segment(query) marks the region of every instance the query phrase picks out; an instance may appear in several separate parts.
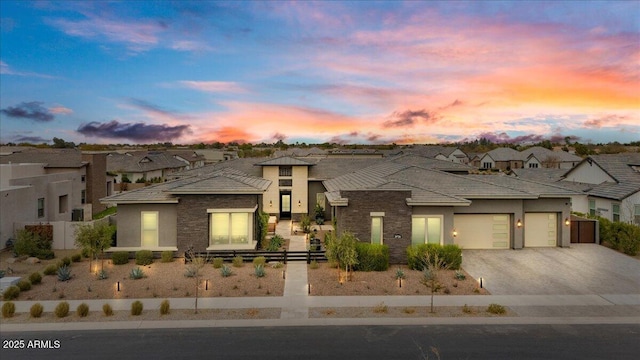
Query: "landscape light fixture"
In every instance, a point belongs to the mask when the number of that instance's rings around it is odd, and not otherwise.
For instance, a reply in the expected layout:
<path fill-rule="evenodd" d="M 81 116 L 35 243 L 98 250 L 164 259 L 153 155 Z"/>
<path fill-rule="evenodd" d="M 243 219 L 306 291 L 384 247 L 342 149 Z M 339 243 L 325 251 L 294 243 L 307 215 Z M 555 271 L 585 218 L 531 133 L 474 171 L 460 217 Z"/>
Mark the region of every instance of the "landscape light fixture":
<path fill-rule="evenodd" d="M 565 225 L 568 226 L 570 225 L 570 220 L 567 216 L 567 218 L 565 218 Z"/>
<path fill-rule="evenodd" d="M 516 225 L 519 229 L 520 228 L 522 227 L 522 223 L 521 219 L 518 219 L 516 223 Z"/>
<path fill-rule="evenodd" d="M 205 280 L 205 290 L 208 290 L 208 286 L 209 282 L 208 280 Z"/>
<path fill-rule="evenodd" d="M 117 285 L 117 290 L 119 293 L 120 289 L 120 283 L 118 280 Z"/>
<path fill-rule="evenodd" d="M 310 296 L 311 292 L 311 285 L 312 284 L 308 283 L 308 293 Z"/>
<path fill-rule="evenodd" d="M 483 288 L 483 277 L 480 277 L 479 280 L 479 284 L 480 288 Z"/>

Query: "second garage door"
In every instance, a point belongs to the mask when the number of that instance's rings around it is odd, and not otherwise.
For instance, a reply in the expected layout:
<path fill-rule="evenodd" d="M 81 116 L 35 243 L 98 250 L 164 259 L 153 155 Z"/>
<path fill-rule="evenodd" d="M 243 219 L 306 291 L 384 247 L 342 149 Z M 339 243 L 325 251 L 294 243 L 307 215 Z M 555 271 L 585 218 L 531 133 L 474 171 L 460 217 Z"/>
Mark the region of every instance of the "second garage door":
<path fill-rule="evenodd" d="M 524 232 L 524 247 L 555 247 L 557 244 L 557 213 L 525 213 Z"/>
<path fill-rule="evenodd" d="M 481 214 L 466 215 L 454 215 L 454 225 L 457 235 L 453 242 L 464 249 L 508 249 L 510 245 L 510 241 L 509 214 Z"/>

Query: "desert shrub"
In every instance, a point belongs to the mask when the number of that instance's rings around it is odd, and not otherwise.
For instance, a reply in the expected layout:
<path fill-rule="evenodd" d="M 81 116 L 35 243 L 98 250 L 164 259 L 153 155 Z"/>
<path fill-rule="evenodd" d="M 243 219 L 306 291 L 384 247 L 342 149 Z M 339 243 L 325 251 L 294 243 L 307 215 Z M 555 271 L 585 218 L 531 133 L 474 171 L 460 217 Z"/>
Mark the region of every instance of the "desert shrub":
<path fill-rule="evenodd" d="M 618 222 L 613 225 L 614 236 L 618 245 L 619 249 L 625 253 L 625 254 L 633 256 L 637 255 L 640 250 L 640 227 L 636 225 Z"/>
<path fill-rule="evenodd" d="M 227 265 L 223 265 L 220 270 L 223 277 L 228 277 L 232 275 L 232 269 Z"/>
<path fill-rule="evenodd" d="M 129 252 L 123 251 L 119 251 L 113 253 L 111 258 L 114 265 L 123 265 L 128 263 L 129 261 Z"/>
<path fill-rule="evenodd" d="M 30 309 L 30 313 L 31 317 L 35 318 L 39 318 L 42 316 L 43 312 L 43 307 L 40 303 L 36 303 L 32 305 Z"/>
<path fill-rule="evenodd" d="M 219 257 L 215 257 L 217 258 L 213 258 L 212 263 L 213 263 L 213 267 L 217 269 L 222 267 L 224 262 L 223 258 Z"/>
<path fill-rule="evenodd" d="M 163 251 L 161 254 L 161 262 L 166 263 L 172 262 L 173 260 L 173 252 L 171 251 Z"/>
<path fill-rule="evenodd" d="M 63 318 L 67 316 L 69 312 L 69 304 L 66 302 L 60 302 L 56 307 L 54 311 L 55 315 L 59 318 Z"/>
<path fill-rule="evenodd" d="M 5 302 L 2 307 L 2 314 L 3 318 L 10 318 L 14 316 L 15 312 L 15 305 L 13 302 L 7 301 L 9 302 Z"/>
<path fill-rule="evenodd" d="M 144 276 L 144 272 L 141 267 L 132 268 L 129 274 L 130 279 L 134 279 L 135 280 L 143 278 L 145 275 Z"/>
<path fill-rule="evenodd" d="M 35 284 L 40 284 L 42 280 L 42 277 L 40 273 L 38 272 L 34 272 L 29 276 L 29 280 L 32 284 L 37 285 Z"/>
<path fill-rule="evenodd" d="M 409 246 L 406 251 L 407 253 L 407 259 L 409 268 L 415 270 L 423 270 L 427 263 L 433 263 L 434 259 L 436 256 L 443 261 L 443 265 L 448 268 L 456 270 L 460 268 L 462 261 L 462 250 L 456 245 L 446 245 L 442 246 L 438 244 L 420 244 Z M 426 255 L 427 253 L 431 254 L 431 258 L 427 260 Z"/>
<path fill-rule="evenodd" d="M 487 309 L 487 312 L 494 314 L 504 314 L 506 311 L 505 307 L 501 305 L 493 303 L 489 305 Z"/>
<path fill-rule="evenodd" d="M 70 266 L 72 262 L 72 261 L 70 257 L 64 257 L 64 258 L 60 260 L 61 264 L 64 266 Z"/>
<path fill-rule="evenodd" d="M 143 306 L 142 302 L 138 301 L 136 301 L 131 304 L 131 315 L 137 316 L 141 314 L 143 310 Z"/>
<path fill-rule="evenodd" d="M 23 280 L 18 281 L 16 285 L 17 285 L 21 292 L 30 290 L 32 285 L 30 281 L 25 279 L 21 279 Z"/>
<path fill-rule="evenodd" d="M 12 285 L 5 289 L 3 293 L 3 300 L 7 301 L 15 299 L 19 296 L 20 292 L 21 291 L 19 287 L 15 285 Z"/>
<path fill-rule="evenodd" d="M 279 269 L 285 266 L 284 265 L 282 262 L 277 261 L 273 263 L 272 262 L 271 267 L 275 269 Z"/>
<path fill-rule="evenodd" d="M 233 258 L 232 263 L 234 267 L 242 267 L 244 264 L 244 260 L 242 256 L 237 256 Z"/>
<path fill-rule="evenodd" d="M 264 266 L 266 262 L 266 258 L 263 256 L 258 256 L 253 259 L 253 265 L 255 266 L 260 265 Z"/>
<path fill-rule="evenodd" d="M 113 314 L 113 310 L 110 304 L 106 303 L 105 303 L 102 308 L 105 316 L 112 316 Z"/>
<path fill-rule="evenodd" d="M 58 280 L 61 281 L 67 281 L 71 279 L 71 271 L 69 267 L 68 266 L 65 266 L 58 268 L 57 272 Z"/>
<path fill-rule="evenodd" d="M 84 317 L 88 316 L 89 312 L 89 307 L 86 303 L 82 303 L 77 307 L 76 312 L 79 317 Z"/>
<path fill-rule="evenodd" d="M 460 280 L 465 280 L 466 278 L 466 276 L 462 271 L 458 270 L 456 271 L 455 272 L 455 279 Z"/>
<path fill-rule="evenodd" d="M 49 240 L 49 235 L 45 234 L 41 231 L 38 234 L 38 230 L 34 228 L 34 231 L 25 230 L 25 229 L 18 231 L 17 238 L 14 243 L 13 248 L 16 254 L 34 257 L 41 259 L 50 259 L 54 258 L 54 253 L 51 249 L 52 238 Z M 39 229 L 45 229 L 43 226 L 35 226 Z"/>
<path fill-rule="evenodd" d="M 355 270 L 364 271 L 386 271 L 389 266 L 389 249 L 387 245 L 357 242 L 356 247 L 358 262 L 354 267 Z"/>
<path fill-rule="evenodd" d="M 160 305 L 160 314 L 163 315 L 169 314 L 170 310 L 170 304 L 169 300 L 166 299 L 162 301 Z"/>
<path fill-rule="evenodd" d="M 276 234 L 277 235 L 273 235 L 268 244 L 266 248 L 267 251 L 278 251 L 283 244 L 284 244 L 284 240 L 281 236 Z"/>
<path fill-rule="evenodd" d="M 75 254 L 71 256 L 72 263 L 73 262 L 77 262 L 76 263 L 81 261 L 82 259 L 82 254 Z"/>
<path fill-rule="evenodd" d="M 472 308 L 471 308 L 466 304 L 465 303 L 462 309 L 462 312 L 468 314 L 472 313 L 473 312 Z"/>
<path fill-rule="evenodd" d="M 103 269 L 96 274 L 96 278 L 99 280 L 104 280 L 108 278 L 108 273 Z"/>
<path fill-rule="evenodd" d="M 57 273 L 58 268 L 57 265 L 53 264 L 49 264 L 43 271 L 43 273 L 46 275 L 56 275 Z"/>
<path fill-rule="evenodd" d="M 316 260 L 312 260 L 309 265 L 309 268 L 312 269 L 318 269 L 319 267 L 319 265 L 317 261 Z"/>
<path fill-rule="evenodd" d="M 260 264 L 259 264 L 255 266 L 254 273 L 256 277 L 260 278 L 265 276 L 266 274 L 264 267 L 264 265 Z"/>
<path fill-rule="evenodd" d="M 152 251 L 148 250 L 140 250 L 135 253 L 135 261 L 136 265 L 140 265 L 143 266 L 148 265 L 153 263 L 153 255 Z"/>
<path fill-rule="evenodd" d="M 398 267 L 395 273 L 395 278 L 398 279 L 403 279 L 405 278 L 405 274 L 403 270 L 399 267 Z"/>
<path fill-rule="evenodd" d="M 199 270 L 193 267 L 187 267 L 185 271 L 184 276 L 188 278 L 195 278 Z"/>

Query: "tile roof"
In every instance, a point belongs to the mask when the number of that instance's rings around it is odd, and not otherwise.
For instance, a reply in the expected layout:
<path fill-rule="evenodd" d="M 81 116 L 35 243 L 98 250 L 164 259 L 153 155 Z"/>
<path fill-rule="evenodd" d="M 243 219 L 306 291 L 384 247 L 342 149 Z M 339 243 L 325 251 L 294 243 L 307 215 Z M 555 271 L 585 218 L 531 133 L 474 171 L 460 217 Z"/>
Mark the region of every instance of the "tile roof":
<path fill-rule="evenodd" d="M 275 158 L 260 162 L 254 164 L 260 166 L 311 166 L 314 164 L 311 162 L 302 160 L 288 156 L 282 156 L 284 157 Z"/>
<path fill-rule="evenodd" d="M 490 156 L 494 161 L 502 161 L 523 160 L 527 159 L 521 153 L 513 149 L 505 147 L 499 147 L 488 152 L 485 154 Z"/>
<path fill-rule="evenodd" d="M 0 156 L 0 163 L 4 164 L 13 163 L 44 163 L 46 168 L 78 168 L 86 166 L 87 162 L 82 162 L 82 154 L 80 150 L 74 149 L 48 149 L 26 148 L 14 150 L 13 152 L 7 155 Z"/>
<path fill-rule="evenodd" d="M 536 146 L 520 151 L 524 159 L 528 159 L 531 155 L 535 156 L 538 160 L 543 161 L 551 158 L 556 159 L 561 162 L 574 162 L 576 163 L 582 161 L 582 158 L 573 154 L 563 151 L 553 151 L 543 147 Z"/>
<path fill-rule="evenodd" d="M 128 172 L 137 173 L 165 169 L 183 168 L 187 165 L 185 163 L 172 157 L 172 156 L 164 152 L 133 152 L 131 153 L 122 154 L 116 153 L 110 153 L 107 157 L 107 171 L 111 172 L 124 173 Z"/>
<path fill-rule="evenodd" d="M 590 185 L 590 188 L 584 190 L 588 195 L 593 196 L 617 200 L 622 200 L 631 195 L 640 191 L 640 153 L 622 153 L 618 154 L 612 154 L 592 155 L 582 161 L 581 164 L 585 162 L 590 162 L 594 163 L 617 181 L 617 183 L 605 182 L 600 184 Z M 565 175 L 569 174 L 574 169 L 570 169 Z"/>
<path fill-rule="evenodd" d="M 164 203 L 177 203 L 178 199 L 173 195 L 180 194 L 199 194 L 262 193 L 271 185 L 271 181 L 246 174 L 238 170 L 229 168 L 225 168 L 207 173 L 196 174 L 171 181 L 146 187 L 139 189 L 120 193 L 101 199 L 101 202 L 108 203 L 145 203 L 149 202 Z"/>

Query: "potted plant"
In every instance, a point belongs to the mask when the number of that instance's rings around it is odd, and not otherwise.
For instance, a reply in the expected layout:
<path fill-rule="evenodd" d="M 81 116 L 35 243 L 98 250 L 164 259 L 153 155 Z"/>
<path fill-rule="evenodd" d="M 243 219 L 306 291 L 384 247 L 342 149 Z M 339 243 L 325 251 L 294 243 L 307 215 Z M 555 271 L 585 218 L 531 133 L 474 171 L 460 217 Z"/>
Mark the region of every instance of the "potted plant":
<path fill-rule="evenodd" d="M 321 225 L 324 224 L 324 210 L 320 204 L 316 204 L 315 207 L 314 211 L 315 215 L 315 220 L 317 225 Z"/>

